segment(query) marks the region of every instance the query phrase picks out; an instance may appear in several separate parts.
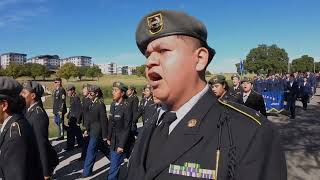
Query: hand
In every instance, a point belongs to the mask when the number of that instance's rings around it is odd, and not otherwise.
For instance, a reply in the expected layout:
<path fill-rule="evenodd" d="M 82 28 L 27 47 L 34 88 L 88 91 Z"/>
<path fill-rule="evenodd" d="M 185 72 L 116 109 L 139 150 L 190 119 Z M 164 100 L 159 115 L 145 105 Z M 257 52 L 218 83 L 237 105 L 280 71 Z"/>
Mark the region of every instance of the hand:
<path fill-rule="evenodd" d="M 45 176 L 44 178 L 45 180 L 49 180 L 50 178 L 50 176 Z"/>
<path fill-rule="evenodd" d="M 80 127 L 80 124 L 77 124 L 78 127 Z"/>
<path fill-rule="evenodd" d="M 118 154 L 123 153 L 124 149 L 119 147 L 118 146 L 117 151 Z"/>
<path fill-rule="evenodd" d="M 107 140 L 107 144 L 110 145 L 111 145 L 111 141 L 109 140 Z"/>
<path fill-rule="evenodd" d="M 83 135 L 86 136 L 84 137 L 88 136 L 88 132 L 86 131 L 85 130 Z"/>

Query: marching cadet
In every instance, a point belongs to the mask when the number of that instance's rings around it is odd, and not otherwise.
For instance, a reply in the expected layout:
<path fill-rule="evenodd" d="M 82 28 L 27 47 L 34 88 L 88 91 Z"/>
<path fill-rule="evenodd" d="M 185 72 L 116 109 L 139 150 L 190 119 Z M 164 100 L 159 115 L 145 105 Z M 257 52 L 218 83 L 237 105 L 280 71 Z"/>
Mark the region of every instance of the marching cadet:
<path fill-rule="evenodd" d="M 154 96 L 161 100 L 162 107 L 158 117 L 152 119 L 150 124 L 145 127 L 138 139 L 128 163 L 128 173 L 126 179 L 131 180 L 168 180 L 195 179 L 201 178 L 221 180 L 230 179 L 255 180 L 286 180 L 286 161 L 280 145 L 280 139 L 273 125 L 265 117 L 249 108 L 229 101 L 220 100 L 215 97 L 205 80 L 205 74 L 206 68 L 216 52 L 207 43 L 207 31 L 205 25 L 193 17 L 181 12 L 162 10 L 148 15 L 141 20 L 136 31 L 136 42 L 142 54 L 146 56 L 146 73 L 149 83 L 153 89 Z"/>
<path fill-rule="evenodd" d="M 59 164 L 59 160 L 56 152 L 50 143 L 48 137 L 49 119 L 47 114 L 41 104 L 41 98 L 44 92 L 43 87 L 38 83 L 34 81 L 28 81 L 23 84 L 23 89 L 20 94 L 24 97 L 27 109 L 25 116 L 32 128 L 35 135 L 37 144 L 38 146 L 44 179 L 50 179 L 55 167 Z"/>
<path fill-rule="evenodd" d="M 241 91 L 242 91 L 240 81 L 240 76 L 238 74 L 234 74 L 231 78 L 233 85 L 230 89 L 230 95 L 234 96 L 236 98 L 240 95 Z"/>
<path fill-rule="evenodd" d="M 136 134 L 137 136 L 137 123 L 138 119 L 134 117 L 137 117 L 138 111 L 139 100 L 136 94 L 137 94 L 136 89 L 134 86 L 129 86 L 127 92 L 126 92 L 128 99 L 127 97 L 128 106 L 130 110 L 131 114 L 129 115 L 132 122 L 130 122 L 131 126 L 128 142 L 129 151 L 126 151 L 126 156 L 128 159 L 130 155 L 134 145 L 135 139 Z"/>
<path fill-rule="evenodd" d="M 291 74 L 290 77 L 289 82 L 288 80 L 286 88 L 287 100 L 287 110 L 291 111 L 290 112 L 290 119 L 295 119 L 295 110 L 296 104 L 295 106 L 296 101 L 299 91 L 299 86 L 297 80 L 295 79 L 293 74 Z"/>
<path fill-rule="evenodd" d="M 95 161 L 96 155 L 98 150 L 104 154 L 108 159 L 109 151 L 105 144 L 107 140 L 108 130 L 108 122 L 105 105 L 103 101 L 103 95 L 99 86 L 95 85 L 89 85 L 88 89 L 90 96 L 89 96 L 92 102 L 89 108 L 88 116 L 90 119 L 86 124 L 86 130 L 84 134 L 89 136 L 89 140 L 86 157 L 85 159 L 82 177 L 87 177 L 92 175 L 92 171 Z"/>
<path fill-rule="evenodd" d="M 66 102 L 66 92 L 64 88 L 62 86 L 62 82 L 61 78 L 56 78 L 54 82 L 55 86 L 55 89 L 53 93 L 53 108 L 54 120 L 58 127 L 58 136 L 57 140 L 63 140 L 64 138 L 64 118 L 66 111 L 67 113 Z"/>
<path fill-rule="evenodd" d="M 80 126 L 81 125 L 82 107 L 81 102 L 79 97 L 76 93 L 76 90 L 74 85 L 68 85 L 67 89 L 67 93 L 70 98 L 70 106 L 69 111 L 67 115 L 68 120 L 67 131 L 67 144 L 66 151 L 69 151 L 74 149 L 75 142 L 75 138 L 77 139 L 78 147 L 82 147 L 82 146 L 84 142 L 81 129 Z"/>
<path fill-rule="evenodd" d="M 228 84 L 223 75 L 216 75 L 209 80 L 208 84 L 211 86 L 212 90 L 217 97 L 221 99 L 227 100 L 235 102 L 237 101 L 237 98 L 233 96 L 231 96 L 229 92 L 229 88 Z"/>
<path fill-rule="evenodd" d="M 133 120 L 137 118 L 134 117 L 137 117 L 139 104 L 139 99 L 136 94 L 137 94 L 136 89 L 134 86 L 129 86 L 127 92 L 127 97 L 128 97 L 127 101 L 129 105 L 131 113 L 130 117 L 131 116 Z M 135 122 L 132 122 L 131 133 L 134 133 L 132 134 L 136 135 L 137 127 L 137 121 L 133 121 Z"/>
<path fill-rule="evenodd" d="M 252 80 L 250 78 L 244 77 L 241 81 L 242 88 L 243 90 L 238 98 L 238 103 L 242 104 L 259 112 L 265 116 L 267 116 L 264 100 L 261 94 L 258 93 L 253 90 Z"/>
<path fill-rule="evenodd" d="M 145 111 L 146 107 L 147 107 L 154 103 L 153 100 L 153 98 L 152 89 L 150 85 L 146 85 L 143 89 L 143 99 L 141 99 L 138 110 L 137 116 L 135 118 L 134 122 L 137 122 L 140 117 L 142 117 L 142 121 L 144 125 L 146 122 Z"/>
<path fill-rule="evenodd" d="M 310 96 L 313 92 L 312 91 L 312 87 L 310 83 L 308 82 L 308 78 L 306 75 L 303 79 L 303 83 L 300 85 L 301 97 L 304 111 L 305 110 L 307 110 L 307 106 Z"/>
<path fill-rule="evenodd" d="M 37 142 L 32 128 L 28 122 L 22 115 L 22 111 L 25 106 L 24 98 L 19 95 L 23 87 L 15 80 L 7 77 L 0 77 L 0 125 L 2 123 L 0 139 L 0 179 L 9 180 L 43 180 L 44 178 L 42 171 Z"/>
<path fill-rule="evenodd" d="M 120 166 L 125 158 L 125 152 L 129 150 L 128 148 L 127 139 L 128 141 L 131 126 L 130 122 L 132 117 L 131 114 L 131 110 L 129 105 L 127 99 L 126 93 L 128 89 L 127 86 L 120 82 L 114 82 L 112 91 L 113 101 L 110 107 L 109 125 L 108 134 L 108 143 L 110 146 L 110 167 L 109 171 L 108 180 L 117 180 Z"/>
<path fill-rule="evenodd" d="M 83 84 L 82 92 L 83 96 L 82 101 L 82 125 L 85 127 L 87 127 L 87 124 L 90 119 L 89 112 L 89 108 L 92 102 L 90 99 L 90 95 L 88 91 L 90 84 L 85 84 L 84 86 Z M 84 134 L 83 141 L 84 139 L 84 145 L 83 143 L 81 157 L 79 159 L 80 161 L 84 161 L 86 156 L 87 149 L 89 141 L 89 139 L 88 134 Z"/>

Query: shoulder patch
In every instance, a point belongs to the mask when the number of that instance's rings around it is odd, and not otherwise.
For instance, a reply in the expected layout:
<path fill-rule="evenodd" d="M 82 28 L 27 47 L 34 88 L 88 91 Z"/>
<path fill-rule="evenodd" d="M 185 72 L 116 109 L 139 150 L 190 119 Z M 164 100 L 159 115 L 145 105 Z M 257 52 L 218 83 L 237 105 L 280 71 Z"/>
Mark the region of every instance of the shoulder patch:
<path fill-rule="evenodd" d="M 42 108 L 38 106 L 36 108 L 37 114 L 39 114 L 39 112 L 43 112 Z"/>
<path fill-rule="evenodd" d="M 20 137 L 21 135 L 21 133 L 19 124 L 17 122 L 13 122 L 10 127 L 10 139 L 12 135 L 12 132 L 16 131 L 16 133 L 17 131 Z"/>
<path fill-rule="evenodd" d="M 225 106 L 234 110 L 250 118 L 258 124 L 261 125 L 260 119 L 262 115 L 260 113 L 253 110 L 254 111 L 250 111 L 247 107 L 237 103 L 230 101 L 224 100 L 219 98 L 218 101 Z"/>
<path fill-rule="evenodd" d="M 61 97 L 63 99 L 65 99 L 65 95 L 63 93 Z"/>

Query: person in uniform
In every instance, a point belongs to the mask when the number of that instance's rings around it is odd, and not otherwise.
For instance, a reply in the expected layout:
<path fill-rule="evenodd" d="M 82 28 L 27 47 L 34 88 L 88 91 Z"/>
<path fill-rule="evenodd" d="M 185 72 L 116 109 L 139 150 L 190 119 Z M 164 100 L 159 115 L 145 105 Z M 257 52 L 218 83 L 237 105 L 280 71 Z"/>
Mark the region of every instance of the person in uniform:
<path fill-rule="evenodd" d="M 64 88 L 62 86 L 62 82 L 61 78 L 56 78 L 54 82 L 55 86 L 55 89 L 53 93 L 53 108 L 54 120 L 58 127 L 58 135 L 56 140 L 63 140 L 64 138 L 64 117 L 67 111 L 66 104 L 66 92 Z"/>
<path fill-rule="evenodd" d="M 284 154 L 281 148 L 279 135 L 272 124 L 264 116 L 249 108 L 230 101 L 217 99 L 205 80 L 205 74 L 206 68 L 216 52 L 207 43 L 207 31 L 205 25 L 197 19 L 182 12 L 166 10 L 160 10 L 147 15 L 140 21 L 136 33 L 136 43 L 142 54 L 146 56 L 146 76 L 153 89 L 154 96 L 161 100 L 162 107 L 158 117 L 153 118 L 151 123 L 147 125 L 139 136 L 127 166 L 128 170 L 126 176 L 120 176 L 130 180 L 158 180 L 209 179 L 224 180 L 228 179 L 263 180 L 286 180 L 286 163 Z"/>
<path fill-rule="evenodd" d="M 230 95 L 234 96 L 236 98 L 240 95 L 241 91 L 242 91 L 240 81 L 240 76 L 237 74 L 233 74 L 231 78 L 233 86 L 230 89 Z"/>
<path fill-rule="evenodd" d="M 86 156 L 84 164 L 83 173 L 82 177 L 88 177 L 92 175 L 92 171 L 95 161 L 96 155 L 98 150 L 104 154 L 108 159 L 109 155 L 109 151 L 107 147 L 106 147 L 108 131 L 108 120 L 106 112 L 106 108 L 103 99 L 103 95 L 99 86 L 95 85 L 89 85 L 88 89 L 90 96 L 89 96 L 92 102 L 89 108 L 88 116 L 91 118 L 87 122 L 86 127 L 86 131 L 84 132 L 85 136 L 89 135 L 89 142 Z"/>
<path fill-rule="evenodd" d="M 291 74 L 290 77 L 289 82 L 288 80 L 286 88 L 287 100 L 287 110 L 291 111 L 290 112 L 290 117 L 291 119 L 295 119 L 295 110 L 296 104 L 295 106 L 296 101 L 299 91 L 299 86 L 297 80 L 295 79 L 293 74 Z"/>
<path fill-rule="evenodd" d="M 152 87 L 150 85 L 146 85 L 143 89 L 143 95 L 144 95 L 143 99 L 141 99 L 138 110 L 137 116 L 135 117 L 133 118 L 135 118 L 134 122 L 138 122 L 138 120 L 141 116 L 142 117 L 142 121 L 144 125 L 146 123 L 145 110 L 147 107 L 154 103 L 153 100 Z"/>
<path fill-rule="evenodd" d="M 89 108 L 92 102 L 90 99 L 90 95 L 88 91 L 90 84 L 85 84 L 84 86 L 83 84 L 82 92 L 83 96 L 81 104 L 82 104 L 82 123 L 83 127 L 87 127 L 87 124 L 90 119 L 89 113 Z M 89 137 L 88 134 L 84 134 L 83 138 L 84 142 L 83 146 L 82 147 L 81 157 L 77 160 L 84 161 L 85 159 L 87 150 L 89 141 Z"/>
<path fill-rule="evenodd" d="M 306 75 L 303 80 L 303 83 L 301 84 L 299 90 L 300 88 L 301 94 L 301 98 L 303 106 L 303 109 L 306 110 L 307 110 L 307 106 L 309 99 L 313 92 L 312 91 L 312 85 L 309 83 L 308 78 Z"/>
<path fill-rule="evenodd" d="M 110 167 L 109 171 L 108 180 L 117 180 L 120 166 L 124 160 L 126 151 L 130 150 L 130 144 L 128 144 L 128 140 L 130 135 L 131 125 L 132 112 L 131 111 L 130 106 L 127 101 L 126 93 L 128 89 L 126 85 L 121 82 L 114 82 L 112 91 L 113 101 L 110 107 L 109 126 L 107 139 L 110 146 Z"/>
<path fill-rule="evenodd" d="M 138 119 L 136 118 L 138 113 L 139 99 L 136 94 L 137 94 L 136 89 L 135 87 L 131 85 L 131 86 L 128 87 L 128 89 L 126 93 L 128 98 L 127 97 L 128 106 L 130 109 L 131 115 L 129 115 L 132 122 L 130 122 L 131 126 L 130 133 L 128 141 L 128 145 L 129 149 L 130 150 L 126 151 L 126 157 L 129 158 L 135 142 L 135 138 L 137 135 L 137 123 Z"/>
<path fill-rule="evenodd" d="M 267 116 L 264 100 L 261 94 L 258 93 L 253 90 L 252 80 L 250 78 L 244 77 L 242 81 L 241 82 L 243 91 L 242 92 L 238 98 L 237 102 L 255 110 L 258 112 L 259 112 L 265 116 Z"/>
<path fill-rule="evenodd" d="M 43 180 L 44 178 L 36 138 L 31 126 L 23 116 L 22 111 L 25 107 L 25 100 L 19 95 L 23 87 L 14 79 L 2 76 L 0 79 L 0 124 L 2 124 L 0 138 L 0 179 L 9 180 Z"/>
<path fill-rule="evenodd" d="M 49 119 L 47 114 L 45 110 L 41 104 L 41 98 L 44 92 L 42 85 L 34 81 L 28 81 L 23 84 L 23 89 L 21 92 L 21 96 L 24 97 L 27 109 L 25 116 L 32 128 L 36 138 L 37 146 L 38 146 L 44 179 L 50 179 L 55 168 L 59 164 L 59 160 L 56 152 L 50 143 L 48 137 Z"/>
<path fill-rule="evenodd" d="M 227 82 L 224 76 L 222 75 L 216 75 L 210 79 L 208 83 L 212 89 L 212 90 L 217 97 L 223 99 L 235 102 L 237 101 L 237 98 L 233 96 L 230 95 L 229 91 L 229 87 Z"/>
<path fill-rule="evenodd" d="M 80 127 L 82 118 L 82 107 L 81 102 L 79 97 L 76 93 L 76 89 L 74 85 L 70 84 L 67 88 L 67 93 L 70 98 L 70 106 L 68 114 L 67 113 L 68 124 L 66 128 L 67 130 L 67 144 L 66 151 L 69 151 L 74 149 L 75 142 L 75 138 L 77 139 L 78 147 L 82 147 L 82 146 L 84 142 L 81 129 Z"/>

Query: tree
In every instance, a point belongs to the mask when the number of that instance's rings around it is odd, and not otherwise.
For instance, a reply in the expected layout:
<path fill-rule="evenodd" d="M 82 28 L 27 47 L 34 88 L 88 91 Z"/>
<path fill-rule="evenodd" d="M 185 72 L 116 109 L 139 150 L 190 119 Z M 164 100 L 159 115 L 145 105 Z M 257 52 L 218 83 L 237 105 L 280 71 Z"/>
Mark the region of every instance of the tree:
<path fill-rule="evenodd" d="M 136 67 L 136 75 L 140 77 L 142 77 L 140 76 L 146 77 L 145 71 L 146 67 L 146 65 L 143 65 Z"/>
<path fill-rule="evenodd" d="M 289 58 L 287 53 L 284 48 L 279 48 L 278 46 L 274 44 L 270 46 L 263 44 L 262 45 L 258 45 L 258 47 L 251 49 L 246 58 L 244 62 L 244 68 L 247 72 L 252 73 L 257 73 L 263 71 L 263 72 L 272 73 L 284 73 L 288 70 L 287 69 Z M 237 69 L 239 70 L 239 64 L 240 63 L 236 64 Z"/>
<path fill-rule="evenodd" d="M 4 71 L 6 76 L 10 76 L 15 79 L 22 76 L 23 74 L 23 67 L 22 65 L 14 64 L 10 64 L 10 65 L 6 67 L 5 71 Z"/>
<path fill-rule="evenodd" d="M 2 69 L 0 69 L 0 76 L 5 76 L 5 71 Z"/>
<path fill-rule="evenodd" d="M 315 71 L 316 73 L 320 73 L 320 62 L 316 62 L 315 65 Z"/>
<path fill-rule="evenodd" d="M 47 75 L 48 77 L 48 70 L 46 66 L 40 64 L 34 63 L 28 63 L 26 64 L 25 64 L 23 69 L 24 69 L 23 75 L 24 74 L 25 76 L 29 76 L 31 77 L 35 80 L 37 76 L 42 76 L 44 80 Z"/>
<path fill-rule="evenodd" d="M 304 72 L 308 71 L 313 72 L 314 68 L 314 58 L 312 57 L 307 56 L 309 55 L 304 55 L 299 58 L 293 60 L 291 64 L 291 72 Z"/>
<path fill-rule="evenodd" d="M 98 77 L 98 78 L 102 76 L 102 74 L 101 70 L 97 65 L 93 65 L 93 66 L 87 69 L 86 75 L 87 77 L 91 77 L 93 79 L 94 77 Z"/>
<path fill-rule="evenodd" d="M 79 67 L 78 70 L 78 75 L 77 75 L 80 81 L 81 81 L 83 76 L 85 76 L 89 68 L 90 67 Z"/>
<path fill-rule="evenodd" d="M 59 69 L 57 73 L 58 77 L 60 77 L 66 79 L 67 81 L 72 77 L 77 77 L 79 73 L 78 70 L 78 68 L 72 63 L 67 63 L 65 64 Z"/>
<path fill-rule="evenodd" d="M 210 71 L 206 70 L 205 75 L 208 76 L 212 75 Z"/>

